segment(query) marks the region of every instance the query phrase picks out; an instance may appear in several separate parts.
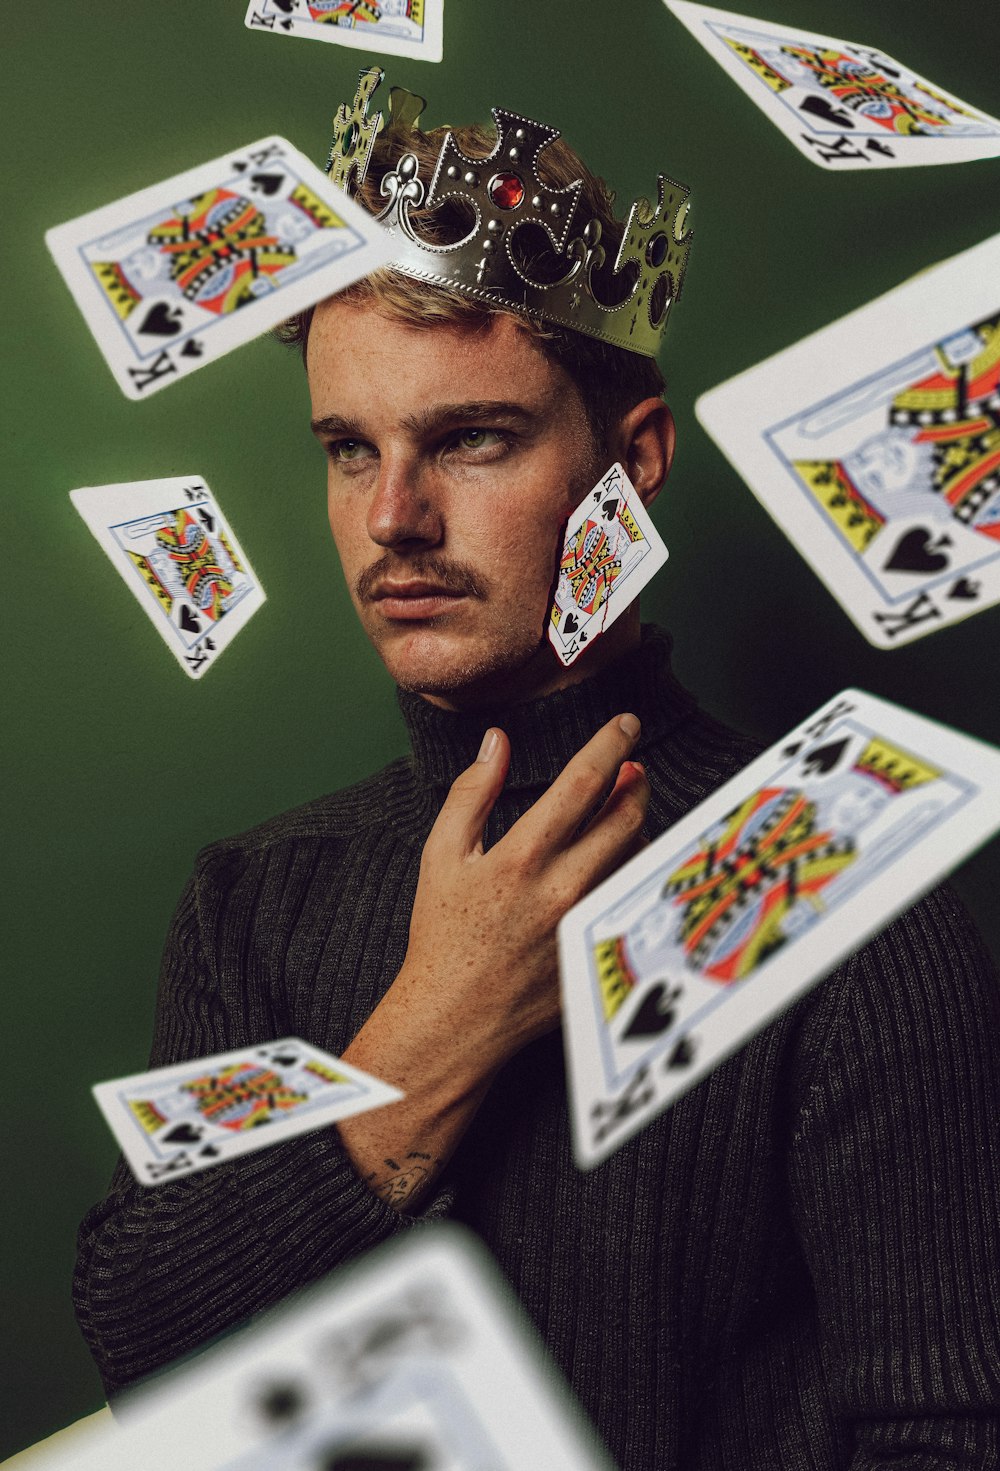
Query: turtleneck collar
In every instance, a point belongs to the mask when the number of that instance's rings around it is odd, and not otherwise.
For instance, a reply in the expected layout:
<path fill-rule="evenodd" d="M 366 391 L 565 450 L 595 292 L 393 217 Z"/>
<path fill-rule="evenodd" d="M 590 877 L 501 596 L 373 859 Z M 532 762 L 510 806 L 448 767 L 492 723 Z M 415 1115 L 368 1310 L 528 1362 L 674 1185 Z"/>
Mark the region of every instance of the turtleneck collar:
<path fill-rule="evenodd" d="M 636 754 L 641 759 L 643 748 L 683 720 L 697 706 L 694 698 L 674 679 L 670 664 L 671 636 L 653 625 L 643 625 L 641 644 L 618 662 L 585 681 L 528 703 L 467 713 L 444 711 L 413 692 L 396 691 L 410 737 L 416 771 L 425 784 L 447 786 L 476 759 L 485 729 L 496 724 L 511 738 L 512 758 L 504 790 L 550 785 L 571 757 L 614 715 L 630 710 L 639 716 L 643 728 Z"/>

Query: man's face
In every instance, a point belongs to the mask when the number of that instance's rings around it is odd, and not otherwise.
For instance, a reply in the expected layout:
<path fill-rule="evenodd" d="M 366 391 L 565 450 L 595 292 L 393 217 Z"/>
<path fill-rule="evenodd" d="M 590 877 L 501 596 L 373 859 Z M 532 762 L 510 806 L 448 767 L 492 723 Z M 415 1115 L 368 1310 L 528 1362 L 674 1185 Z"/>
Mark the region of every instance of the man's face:
<path fill-rule="evenodd" d="M 310 329 L 307 360 L 315 432 L 328 453 L 328 518 L 359 619 L 395 681 L 445 704 L 492 703 L 516 694 L 523 698 L 551 686 L 560 669 L 544 636 L 563 523 L 602 470 L 579 392 L 566 373 L 545 357 L 510 316 L 495 317 L 483 330 L 440 325 L 420 330 L 381 315 L 373 306 L 332 301 L 318 307 Z"/>

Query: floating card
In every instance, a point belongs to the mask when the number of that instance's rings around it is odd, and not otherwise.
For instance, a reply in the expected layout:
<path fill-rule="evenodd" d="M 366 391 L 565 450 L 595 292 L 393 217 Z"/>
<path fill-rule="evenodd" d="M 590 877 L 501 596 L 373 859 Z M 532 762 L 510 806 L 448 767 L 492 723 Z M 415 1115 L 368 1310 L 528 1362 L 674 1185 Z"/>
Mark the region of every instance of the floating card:
<path fill-rule="evenodd" d="M 443 49 L 443 0 L 250 0 L 244 23 L 248 28 L 330 42 L 370 52 L 409 57 L 434 62 L 441 62 Z"/>
<path fill-rule="evenodd" d="M 806 157 L 822 167 L 834 170 L 883 168 L 960 162 L 1000 155 L 1000 120 L 980 112 L 883 53 L 861 45 L 682 0 L 664 0 L 675 15 L 754 102 Z"/>
<path fill-rule="evenodd" d="M 668 558 L 668 552 L 621 463 L 616 463 L 589 493 L 569 518 L 561 552 L 558 580 L 548 620 L 548 639 L 563 665 L 570 666 L 629 605 Z"/>
<path fill-rule="evenodd" d="M 870 642 L 881 648 L 897 647 L 1000 603 L 1000 240 L 1000 234 L 925 273 L 702 396 L 696 406 L 698 418 L 778 524 Z"/>
<path fill-rule="evenodd" d="M 76 489 L 69 494 L 75 506 L 189 677 L 200 678 L 265 600 L 265 594 L 247 558 L 203 478 L 191 476 Z"/>
<path fill-rule="evenodd" d="M 402 1092 L 295 1037 L 270 1042 L 94 1085 L 93 1092 L 138 1182 L 150 1186 L 217 1165 L 235 1157 L 401 1099 Z"/>
<path fill-rule="evenodd" d="M 250 340 L 388 262 L 392 253 L 386 232 L 285 139 L 272 136 L 49 230 L 45 240 L 121 389 L 132 399 L 142 399 Z"/>
<path fill-rule="evenodd" d="M 39 1454 L 39 1471 L 274 1471 L 612 1471 L 535 1334 L 511 1302 L 511 1294 L 481 1244 L 459 1227 L 441 1224 L 404 1234 L 267 1317 L 115 1407 L 120 1426 L 92 1428 L 68 1449 Z"/>
<path fill-rule="evenodd" d="M 569 912 L 558 929 L 575 1157 L 583 1169 L 597 1164 L 700 1080 L 1000 828 L 1000 751 L 863 692 L 847 690 L 745 768 Z"/>

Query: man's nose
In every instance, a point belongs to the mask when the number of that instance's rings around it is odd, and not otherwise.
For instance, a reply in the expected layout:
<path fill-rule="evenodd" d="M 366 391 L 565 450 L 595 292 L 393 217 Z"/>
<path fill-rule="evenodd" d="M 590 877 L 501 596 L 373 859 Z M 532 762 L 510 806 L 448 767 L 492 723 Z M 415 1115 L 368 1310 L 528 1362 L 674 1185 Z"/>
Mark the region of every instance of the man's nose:
<path fill-rule="evenodd" d="M 440 508 L 434 496 L 428 469 L 415 464 L 409 457 L 384 455 L 380 462 L 378 477 L 368 509 L 367 528 L 371 539 L 380 546 L 391 547 L 410 541 L 433 546 L 442 540 L 443 522 Z"/>

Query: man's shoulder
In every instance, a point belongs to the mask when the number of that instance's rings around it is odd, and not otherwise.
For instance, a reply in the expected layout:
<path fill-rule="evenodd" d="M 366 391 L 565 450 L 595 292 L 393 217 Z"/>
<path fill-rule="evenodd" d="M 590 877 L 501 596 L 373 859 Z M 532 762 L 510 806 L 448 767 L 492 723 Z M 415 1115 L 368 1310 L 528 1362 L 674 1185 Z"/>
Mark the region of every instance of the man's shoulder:
<path fill-rule="evenodd" d="M 363 840 L 365 835 L 391 828 L 405 831 L 413 814 L 417 792 L 410 758 L 400 758 L 373 774 L 335 792 L 323 795 L 269 818 L 247 830 L 215 841 L 200 851 L 196 866 L 200 872 L 265 857 L 276 849 L 319 842 L 336 844 Z"/>

